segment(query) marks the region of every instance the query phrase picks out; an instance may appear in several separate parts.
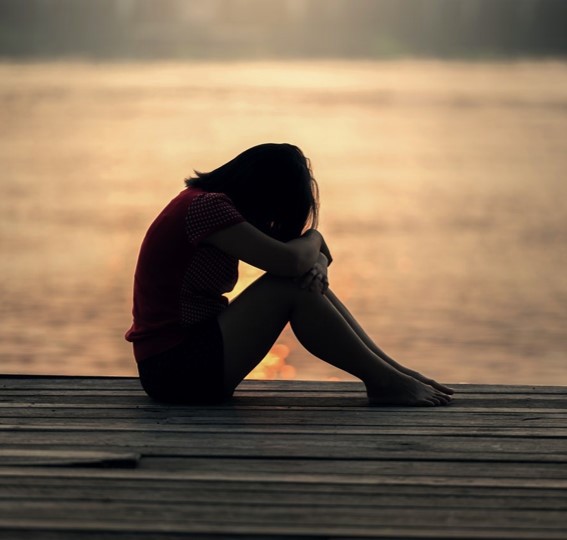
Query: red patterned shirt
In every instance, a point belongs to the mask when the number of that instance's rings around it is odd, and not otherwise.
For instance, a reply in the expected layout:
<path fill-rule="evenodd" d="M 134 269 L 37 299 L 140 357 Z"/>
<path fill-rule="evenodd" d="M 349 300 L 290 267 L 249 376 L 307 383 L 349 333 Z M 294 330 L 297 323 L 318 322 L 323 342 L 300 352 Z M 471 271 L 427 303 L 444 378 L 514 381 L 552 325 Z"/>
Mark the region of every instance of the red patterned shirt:
<path fill-rule="evenodd" d="M 207 192 L 190 186 L 172 200 L 153 222 L 145 236 L 140 251 L 134 281 L 133 324 L 124 337 L 133 343 L 135 359 L 139 361 L 172 348 L 183 340 L 185 327 L 215 317 L 228 305 L 228 299 L 222 295 L 232 290 L 238 280 L 238 260 L 212 246 L 201 243 L 204 238 L 217 231 L 245 220 L 224 193 Z"/>

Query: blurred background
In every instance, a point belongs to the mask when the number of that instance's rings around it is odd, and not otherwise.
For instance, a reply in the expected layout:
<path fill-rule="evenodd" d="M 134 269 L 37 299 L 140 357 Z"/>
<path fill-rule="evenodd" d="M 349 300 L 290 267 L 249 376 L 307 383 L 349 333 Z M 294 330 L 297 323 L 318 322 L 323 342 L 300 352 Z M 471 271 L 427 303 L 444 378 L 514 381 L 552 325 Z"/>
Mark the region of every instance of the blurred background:
<path fill-rule="evenodd" d="M 140 242 L 153 217 L 179 192 L 192 169 L 212 170 L 249 146 L 268 141 L 297 143 L 310 158 L 321 189 L 321 228 L 335 256 L 330 283 L 380 346 L 401 362 L 445 381 L 514 384 L 567 384 L 567 212 L 567 3 L 563 0 L 23 0 L 0 0 L 0 371 L 4 373 L 135 375 L 130 345 L 122 337 L 130 323 L 132 279 Z M 265 361 L 250 375 L 257 378 L 350 379 L 348 375 L 312 358 L 286 329 Z M 257 270 L 241 264 L 241 279 L 235 294 L 259 274 Z"/>

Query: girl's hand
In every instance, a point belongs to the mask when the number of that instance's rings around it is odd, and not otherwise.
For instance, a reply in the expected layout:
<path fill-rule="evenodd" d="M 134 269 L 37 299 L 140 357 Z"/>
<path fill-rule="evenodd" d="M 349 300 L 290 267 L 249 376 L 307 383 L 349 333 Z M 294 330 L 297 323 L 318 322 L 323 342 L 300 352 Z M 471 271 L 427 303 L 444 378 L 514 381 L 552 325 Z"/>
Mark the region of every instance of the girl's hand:
<path fill-rule="evenodd" d="M 309 291 L 318 292 L 321 294 L 325 293 L 329 286 L 327 266 L 327 259 L 324 254 L 320 253 L 318 260 L 309 271 L 298 279 L 299 286 L 304 289 L 308 289 Z"/>

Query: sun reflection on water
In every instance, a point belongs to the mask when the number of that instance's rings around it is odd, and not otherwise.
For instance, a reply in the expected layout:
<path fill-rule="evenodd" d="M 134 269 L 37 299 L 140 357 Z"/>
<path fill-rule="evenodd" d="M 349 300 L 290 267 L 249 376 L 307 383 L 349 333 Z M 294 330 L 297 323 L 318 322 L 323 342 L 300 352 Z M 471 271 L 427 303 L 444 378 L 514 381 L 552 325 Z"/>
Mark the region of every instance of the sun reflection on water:
<path fill-rule="evenodd" d="M 296 368 L 285 362 L 288 356 L 290 351 L 289 347 L 280 343 L 276 343 L 262 361 L 248 376 L 248 378 L 255 379 L 269 380 L 278 379 L 290 380 L 296 378 Z"/>

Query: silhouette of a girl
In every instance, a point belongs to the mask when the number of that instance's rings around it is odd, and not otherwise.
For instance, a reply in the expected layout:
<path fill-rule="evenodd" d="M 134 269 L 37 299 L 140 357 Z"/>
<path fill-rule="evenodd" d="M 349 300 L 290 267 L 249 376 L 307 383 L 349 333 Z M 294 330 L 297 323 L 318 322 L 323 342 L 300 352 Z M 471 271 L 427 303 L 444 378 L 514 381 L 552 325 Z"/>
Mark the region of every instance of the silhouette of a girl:
<path fill-rule="evenodd" d="M 333 258 L 323 237 L 316 229 L 318 210 L 318 189 L 307 160 L 299 148 L 289 144 L 263 144 L 250 148 L 217 169 L 185 180 L 187 187 L 167 205 L 151 225 L 143 241 L 135 274 L 133 324 L 125 336 L 133 345 L 142 384 L 149 396 L 161 401 L 181 403 L 218 402 L 230 397 L 237 386 L 268 352 L 288 322 L 302 345 L 315 356 L 361 379 L 365 384 L 370 404 L 428 406 L 449 404 L 453 390 L 397 363 L 382 351 L 365 332 L 329 287 L 327 269 Z M 266 272 L 229 304 L 223 294 L 233 289 L 237 280 L 239 259 Z"/>

